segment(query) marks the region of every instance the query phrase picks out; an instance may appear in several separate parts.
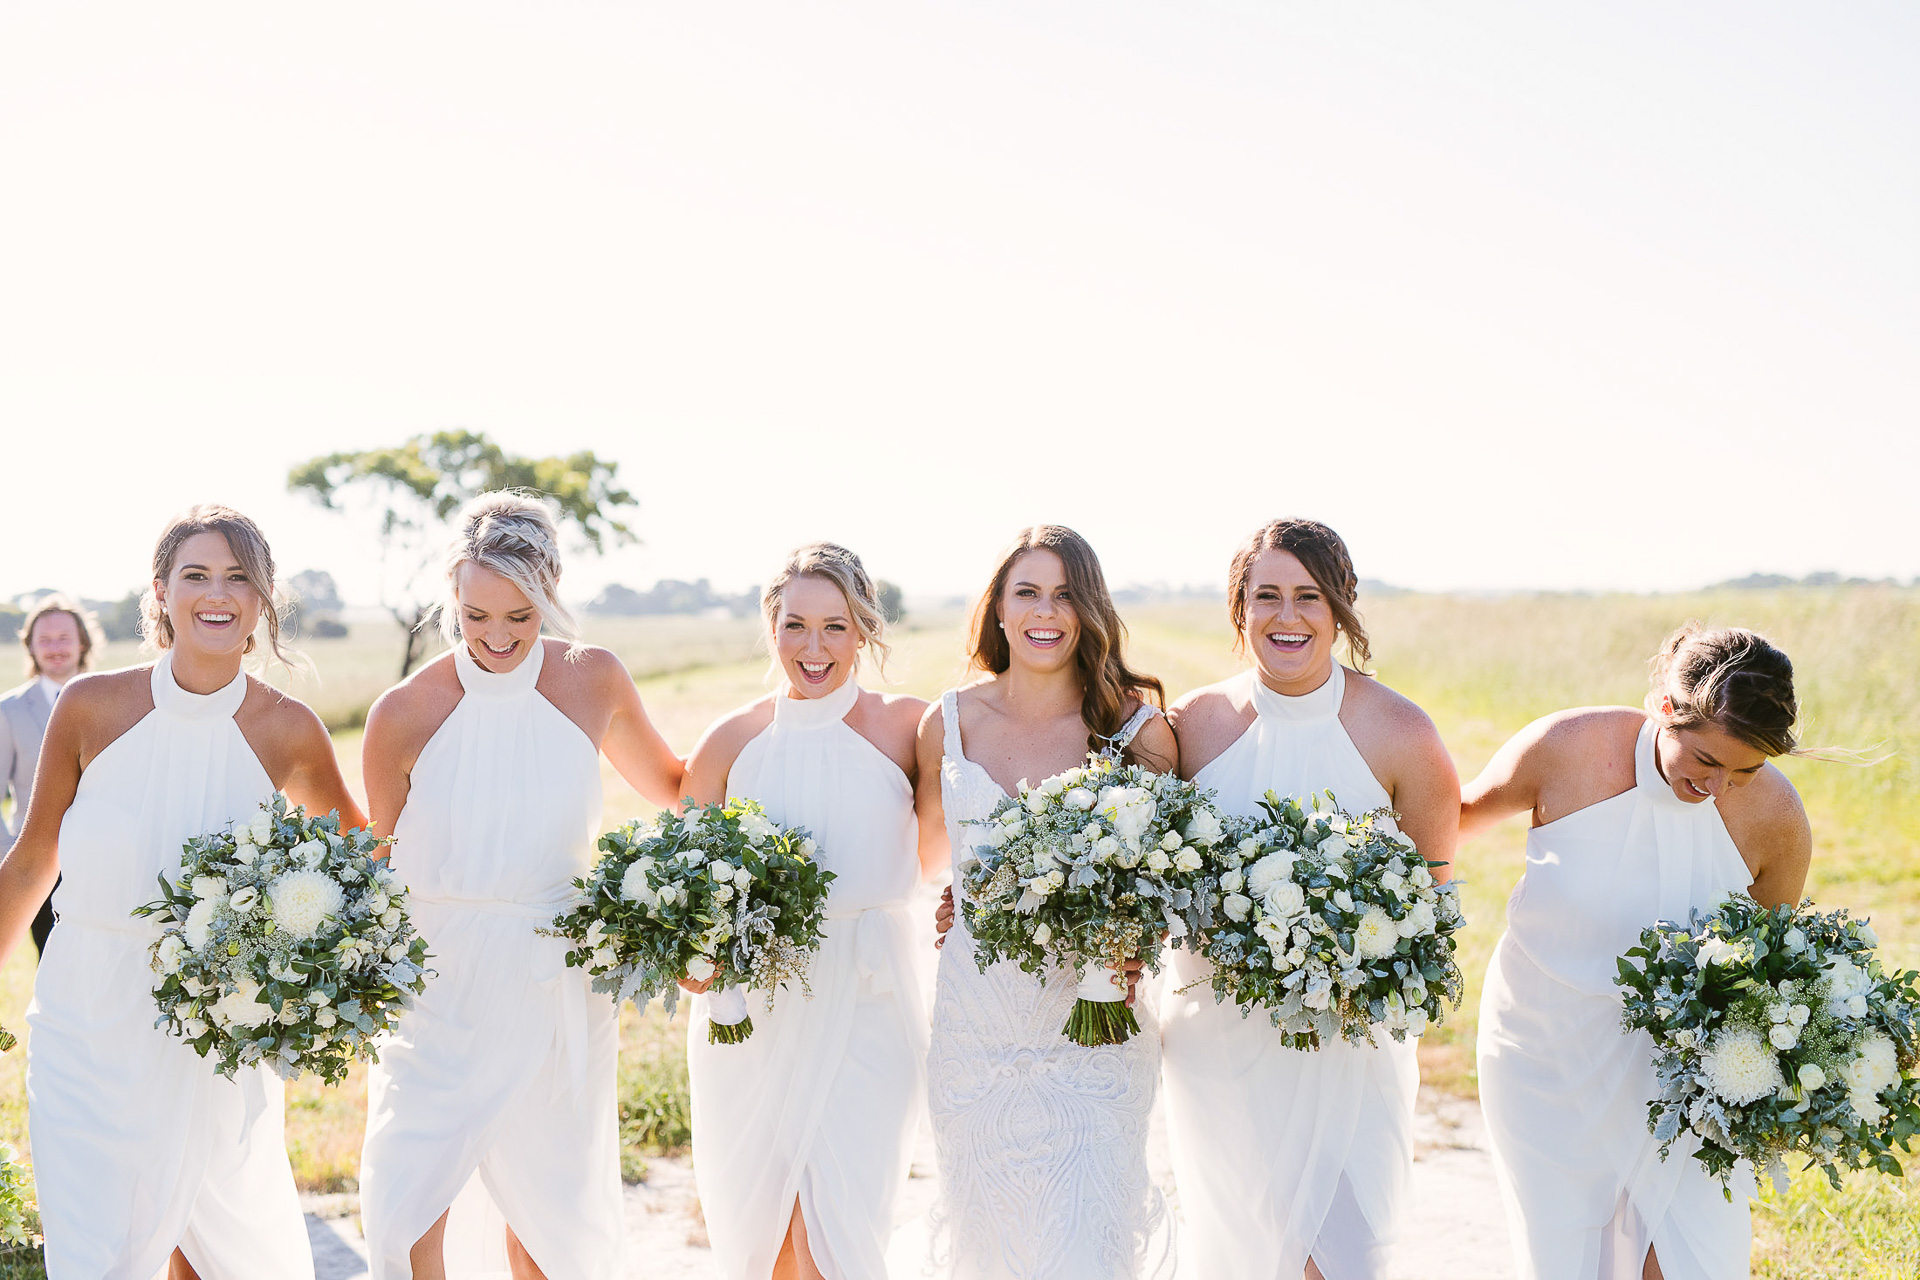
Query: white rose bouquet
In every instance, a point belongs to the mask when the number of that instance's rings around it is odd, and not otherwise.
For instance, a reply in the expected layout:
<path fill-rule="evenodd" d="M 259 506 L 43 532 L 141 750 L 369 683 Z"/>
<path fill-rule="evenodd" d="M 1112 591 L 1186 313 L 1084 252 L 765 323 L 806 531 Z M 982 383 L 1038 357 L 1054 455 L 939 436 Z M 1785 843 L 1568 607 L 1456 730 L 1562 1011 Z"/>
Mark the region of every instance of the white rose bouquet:
<path fill-rule="evenodd" d="M 1191 880 L 1203 870 L 1205 852 L 1221 840 L 1225 826 L 1206 793 L 1177 777 L 1095 756 L 1085 765 L 1019 790 L 979 823 L 984 833 L 958 867 L 965 893 L 964 912 L 980 968 L 1008 959 L 1033 974 L 1053 963 L 1081 973 L 1080 992 L 1062 1032 L 1079 1045 L 1123 1043 L 1140 1028 L 1125 1003 L 1124 963 L 1135 958 L 1156 970 L 1164 940 L 1185 935 Z"/>
<path fill-rule="evenodd" d="M 813 842 L 804 830 L 779 827 L 752 799 L 730 798 L 727 802 L 634 821 L 600 838 L 602 854 L 587 877 L 575 880 L 577 904 L 554 920 L 552 932 L 572 942 L 566 963 L 589 971 L 593 988 L 644 1006 L 657 995 L 670 1015 L 676 1010 L 680 977 L 713 981 L 709 1002 L 709 1041 L 736 1044 L 753 1034 L 744 991 L 763 990 L 770 1006 L 774 989 L 794 979 L 807 991 L 807 971 L 821 940 L 824 907 L 833 873 L 819 866 Z"/>
<path fill-rule="evenodd" d="M 1200 941 L 1193 948 L 1214 964 L 1211 983 L 1217 1003 L 1231 998 L 1245 1015 L 1264 1008 L 1290 1048 L 1312 1050 L 1337 1037 L 1358 1043 L 1382 1026 L 1398 1041 L 1444 1019 L 1448 1004 L 1457 1008 L 1464 988 L 1453 935 L 1464 923 L 1454 883 L 1437 883 L 1426 860 L 1405 837 L 1388 828 L 1386 809 L 1355 816 L 1339 809 L 1330 791 L 1305 803 L 1268 792 L 1260 805 L 1264 816 L 1230 820 L 1228 835 L 1215 848 L 1189 908 L 1191 930 Z"/>
<path fill-rule="evenodd" d="M 16 1161 L 17 1153 L 10 1144 L 0 1142 L 0 1246 L 26 1245 L 36 1243 L 32 1217 L 34 1206 L 28 1194 L 28 1174 Z M 16 1036 L 0 1026 L 0 1054 L 10 1050 L 17 1044 Z"/>
<path fill-rule="evenodd" d="M 1768 909 L 1737 893 L 1709 913 L 1694 912 L 1688 923 L 1659 922 L 1619 960 L 1616 982 L 1624 991 L 1624 1026 L 1652 1034 L 1660 1094 L 1649 1103 L 1649 1127 L 1666 1154 L 1683 1131 L 1699 1137 L 1695 1157 L 1726 1185 L 1735 1164 L 1744 1157 L 1785 1188 L 1785 1155 L 1801 1155 L 1822 1167 L 1837 1190 L 1840 1170 L 1869 1168 L 1900 1177 L 1893 1146 L 1906 1150 L 1920 1127 L 1920 972 L 1884 973 L 1871 926 L 1842 912 L 1816 913 L 1808 902 Z"/>
<path fill-rule="evenodd" d="M 337 814 L 311 818 L 277 794 L 251 821 L 187 840 L 178 878 L 160 877 L 161 899 L 134 910 L 135 916 L 156 916 L 169 925 L 150 948 L 160 1026 L 183 1037 L 201 1056 L 216 1054 L 220 1073 L 230 1076 L 240 1067 L 264 1063 L 288 1080 L 309 1071 L 336 1085 L 355 1059 L 376 1060 L 373 1038 L 392 1029 L 427 981 L 426 946 L 408 915 L 405 892 L 378 853 L 385 842 L 360 828 L 341 831 Z"/>

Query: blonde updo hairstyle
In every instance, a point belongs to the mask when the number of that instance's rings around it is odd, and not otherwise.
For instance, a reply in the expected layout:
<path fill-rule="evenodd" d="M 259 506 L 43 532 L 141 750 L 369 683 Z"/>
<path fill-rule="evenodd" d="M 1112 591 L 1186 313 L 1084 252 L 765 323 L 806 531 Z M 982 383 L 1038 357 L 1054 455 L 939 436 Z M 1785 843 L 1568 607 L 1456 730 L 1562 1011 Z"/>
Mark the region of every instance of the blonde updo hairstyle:
<path fill-rule="evenodd" d="M 1648 711 L 1672 728 L 1683 729 L 1712 725 L 1771 757 L 1801 754 L 1795 731 L 1799 714 L 1791 662 L 1785 654 L 1756 632 L 1744 628 L 1706 629 L 1694 621 L 1671 633 L 1651 662 L 1651 688 L 1647 703 Z M 1662 698 L 1671 699 L 1671 714 L 1662 714 Z"/>
<path fill-rule="evenodd" d="M 282 646 L 280 613 L 275 597 L 275 565 L 269 545 L 257 525 L 248 517 L 224 504 L 198 504 L 173 519 L 162 531 L 153 554 L 151 580 L 163 583 L 170 577 L 183 544 L 199 533 L 214 533 L 223 537 L 259 598 L 271 655 L 290 668 L 300 661 Z M 176 632 L 158 592 L 151 581 L 141 600 L 141 632 L 145 648 L 162 651 L 172 648 Z M 256 637 L 249 634 L 242 652 L 251 654 L 256 646 Z"/>
<path fill-rule="evenodd" d="M 777 656 L 777 638 L 785 588 L 798 577 L 814 577 L 835 585 L 845 598 L 851 620 L 873 654 L 876 668 L 883 673 L 890 649 L 885 640 L 885 615 L 878 601 L 876 586 L 857 554 L 832 542 L 816 542 L 793 550 L 763 590 L 760 602 L 770 648 Z"/>
<path fill-rule="evenodd" d="M 536 608 L 546 631 L 574 643 L 580 634 L 576 620 L 558 598 L 561 565 L 558 529 L 546 505 L 530 494 L 510 489 L 480 494 L 462 506 L 455 519 L 455 533 L 447 552 L 445 564 L 449 595 L 439 609 L 439 628 L 450 645 L 461 644 L 458 601 L 455 592 L 456 575 L 461 566 L 470 562 L 498 574 L 512 582 Z"/>

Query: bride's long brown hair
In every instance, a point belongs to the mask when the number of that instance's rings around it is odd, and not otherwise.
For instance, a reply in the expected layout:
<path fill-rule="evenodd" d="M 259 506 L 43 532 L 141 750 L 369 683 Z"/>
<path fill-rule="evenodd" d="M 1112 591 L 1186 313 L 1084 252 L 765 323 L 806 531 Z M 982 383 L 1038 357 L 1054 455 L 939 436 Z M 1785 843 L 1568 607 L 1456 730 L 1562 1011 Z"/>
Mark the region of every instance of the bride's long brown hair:
<path fill-rule="evenodd" d="M 969 653 L 971 668 L 999 675 L 1010 667 L 1010 644 L 1001 626 L 1000 603 L 1016 560 L 1031 550 L 1049 550 L 1061 559 L 1079 629 L 1075 657 L 1083 688 L 1082 717 L 1089 731 L 1089 750 L 1102 752 L 1125 724 L 1130 697 L 1165 709 L 1165 688 L 1158 678 L 1131 670 L 1124 658 L 1127 631 L 1114 605 L 1097 557 L 1084 538 L 1065 526 L 1037 525 L 1021 530 L 1000 558 L 990 584 L 975 607 Z"/>

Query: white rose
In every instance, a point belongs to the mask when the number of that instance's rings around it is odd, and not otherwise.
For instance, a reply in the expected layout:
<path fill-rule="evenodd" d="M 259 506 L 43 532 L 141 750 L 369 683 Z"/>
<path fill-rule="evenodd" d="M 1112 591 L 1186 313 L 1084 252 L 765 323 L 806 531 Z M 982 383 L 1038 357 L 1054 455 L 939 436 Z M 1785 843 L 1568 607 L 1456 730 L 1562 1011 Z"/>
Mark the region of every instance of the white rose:
<path fill-rule="evenodd" d="M 1057 775 L 1044 780 L 1039 789 L 1040 794 L 1050 797 L 1056 797 L 1062 795 L 1066 790 L 1068 785 L 1065 777 Z"/>
<path fill-rule="evenodd" d="M 1352 897 L 1345 888 L 1334 891 L 1331 902 L 1342 912 L 1353 912 L 1355 909 Z"/>
<path fill-rule="evenodd" d="M 320 839 L 308 839 L 295 846 L 291 854 L 306 867 L 316 867 L 327 853 L 327 843 Z"/>
<path fill-rule="evenodd" d="M 1197 850 L 1191 846 L 1182 848 L 1173 858 L 1175 868 L 1185 872 L 1192 872 L 1200 869 L 1202 860 Z"/>
<path fill-rule="evenodd" d="M 1805 1063 L 1798 1069 L 1797 1078 L 1800 1084 L 1810 1091 L 1817 1090 L 1824 1086 L 1826 1082 L 1826 1076 L 1824 1072 L 1816 1063 Z"/>
<path fill-rule="evenodd" d="M 1239 893 L 1228 893 L 1224 898 L 1222 904 L 1225 913 L 1233 922 L 1245 922 L 1252 904 L 1251 899 Z"/>
<path fill-rule="evenodd" d="M 160 941 L 157 947 L 153 966 L 155 971 L 163 975 L 171 975 L 179 971 L 186 949 L 186 945 L 181 936 L 173 933 L 167 933 Z"/>
<path fill-rule="evenodd" d="M 1427 1027 L 1428 1015 L 1423 1008 L 1414 1008 L 1409 1010 L 1406 1016 L 1407 1024 L 1407 1030 L 1414 1035 L 1422 1035 Z"/>
<path fill-rule="evenodd" d="M 1868 1011 L 1868 1002 L 1863 995 L 1855 995 L 1848 1000 L 1847 1005 L 1848 1012 L 1855 1018 L 1865 1017 Z"/>
<path fill-rule="evenodd" d="M 1052 933 L 1050 926 L 1042 922 L 1036 924 L 1031 940 L 1037 945 L 1044 945 L 1050 940 Z"/>
<path fill-rule="evenodd" d="M 809 859 L 814 858 L 817 852 L 817 842 L 810 836 L 803 839 L 800 843 L 800 851 L 803 856 Z"/>
<path fill-rule="evenodd" d="M 982 838 L 982 843 L 991 848 L 998 849 L 1003 847 L 1011 837 L 1008 828 L 999 824 L 992 824 Z"/>
<path fill-rule="evenodd" d="M 322 1028 L 330 1028 L 338 1024 L 339 1018 L 334 1009 L 322 1007 L 318 1009 L 315 1015 L 315 1023 Z"/>
<path fill-rule="evenodd" d="M 1079 811 L 1086 811 L 1091 809 L 1095 801 L 1095 795 L 1086 788 L 1077 786 L 1070 789 L 1065 793 L 1064 802 L 1067 807 Z"/>
<path fill-rule="evenodd" d="M 1238 843 L 1238 850 L 1242 858 L 1252 858 L 1259 853 L 1259 841 L 1253 837 L 1245 837 Z"/>
<path fill-rule="evenodd" d="M 1209 846 L 1218 842 L 1223 833 L 1219 817 L 1210 809 L 1200 809 L 1192 815 L 1184 831 L 1188 839 L 1203 846 Z"/>
<path fill-rule="evenodd" d="M 409 948 L 407 943 L 401 942 L 396 942 L 385 950 L 384 955 L 385 959 L 390 962 L 396 962 L 407 958 Z"/>
<path fill-rule="evenodd" d="M 390 906 L 387 910 L 381 914 L 379 918 L 381 926 L 389 930 L 397 929 L 402 922 L 403 916 L 397 907 Z"/>
<path fill-rule="evenodd" d="M 1241 889 L 1244 882 L 1244 875 L 1239 870 L 1229 870 L 1221 875 L 1219 884 L 1222 890 L 1228 892 L 1237 892 Z"/>
<path fill-rule="evenodd" d="M 1288 966 L 1296 969 L 1305 963 L 1306 955 L 1304 948 L 1296 946 L 1287 951 L 1284 958 Z"/>
<path fill-rule="evenodd" d="M 734 887 L 744 889 L 754 883 L 754 873 L 744 865 L 733 871 L 731 879 Z"/>
<path fill-rule="evenodd" d="M 1022 802 L 1027 810 L 1036 815 L 1043 813 L 1047 806 L 1048 798 L 1042 791 L 1029 791 L 1023 797 Z"/>
<path fill-rule="evenodd" d="M 1808 1022 L 1810 1015 L 1810 1007 L 1804 1004 L 1794 1004 L 1789 1010 L 1787 1020 L 1796 1027 L 1803 1027 Z"/>
<path fill-rule="evenodd" d="M 1794 1048 L 1799 1038 L 1799 1030 L 1789 1024 L 1781 1023 L 1769 1028 L 1769 1040 L 1775 1049 L 1784 1051 Z"/>
<path fill-rule="evenodd" d="M 1787 930 L 1782 939 L 1782 945 L 1785 950 L 1795 952 L 1805 949 L 1807 942 L 1804 932 L 1795 926 Z"/>
<path fill-rule="evenodd" d="M 1120 841 L 1113 836 L 1105 835 L 1094 841 L 1092 848 L 1096 856 L 1102 860 L 1110 860 L 1120 853 L 1121 849 Z"/>
<path fill-rule="evenodd" d="M 713 891 L 713 897 L 716 902 L 723 904 L 730 901 L 735 895 L 736 891 L 731 883 L 723 883 L 715 887 Z"/>
<path fill-rule="evenodd" d="M 1702 966 L 1723 965 L 1730 963 L 1740 958 L 1741 952 L 1739 948 L 1717 937 L 1709 937 L 1699 944 L 1697 956 L 1699 962 Z"/>
<path fill-rule="evenodd" d="M 1184 842 L 1182 837 L 1178 831 L 1168 830 L 1159 842 L 1159 848 L 1170 853 L 1180 848 Z"/>
<path fill-rule="evenodd" d="M 1387 871 L 1380 876 L 1379 882 L 1383 888 L 1394 894 L 1398 895 L 1406 885 L 1406 881 L 1402 876 L 1391 871 Z"/>
<path fill-rule="evenodd" d="M 716 859 L 709 863 L 707 870 L 712 880 L 717 882 L 730 880 L 733 874 L 734 866 L 725 860 Z"/>
<path fill-rule="evenodd" d="M 1878 941 L 1877 934 L 1866 920 L 1862 920 L 1857 923 L 1857 935 L 1868 947 L 1877 947 Z"/>
<path fill-rule="evenodd" d="M 1154 848 L 1146 857 L 1145 864 L 1149 870 L 1156 872 L 1165 872 L 1171 867 L 1171 861 L 1167 854 L 1159 848 Z"/>
<path fill-rule="evenodd" d="M 252 865 L 258 857 L 258 852 L 252 844 L 242 844 L 236 846 L 235 859 L 244 865 Z"/>
<path fill-rule="evenodd" d="M 1262 899 L 1266 913 L 1283 921 L 1289 921 L 1306 910 L 1306 895 L 1300 886 L 1291 880 L 1276 880 L 1268 888 Z"/>
<path fill-rule="evenodd" d="M 594 950 L 591 955 L 591 968 L 610 969 L 618 965 L 618 956 L 611 946 L 603 946 Z"/>
<path fill-rule="evenodd" d="M 273 821 L 270 814 L 263 813 L 253 818 L 249 828 L 252 836 L 252 843 L 257 846 L 266 846 L 270 844 L 273 837 Z"/>
<path fill-rule="evenodd" d="M 1065 880 L 1065 876 L 1063 871 L 1056 869 L 1049 872 L 1046 878 L 1052 889 L 1060 889 L 1064 884 Z"/>

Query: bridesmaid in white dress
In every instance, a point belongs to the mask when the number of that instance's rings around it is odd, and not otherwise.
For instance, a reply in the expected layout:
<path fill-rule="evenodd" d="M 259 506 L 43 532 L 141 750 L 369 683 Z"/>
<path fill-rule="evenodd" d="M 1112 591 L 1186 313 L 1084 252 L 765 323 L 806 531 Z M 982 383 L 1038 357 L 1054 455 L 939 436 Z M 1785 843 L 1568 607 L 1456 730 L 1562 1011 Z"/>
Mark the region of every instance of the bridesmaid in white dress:
<path fill-rule="evenodd" d="M 943 1273 L 959 1280 L 1118 1280 L 1171 1274 L 1171 1222 L 1145 1163 L 1148 1124 L 1159 1078 L 1160 1048 L 1151 1010 L 1143 1011 L 1141 1032 L 1118 1046 L 1080 1047 L 1061 1032 L 1078 992 L 1075 974 L 1058 969 L 1042 979 L 1004 961 L 980 972 L 964 919 L 953 920 L 950 905 L 940 917 L 947 932 L 938 968 L 929 1060 L 929 1099 L 942 1184 L 935 1224 L 944 1237 Z M 1174 736 L 1154 705 L 1163 695 L 1159 680 L 1131 671 L 1124 661 L 1125 634 L 1091 546 L 1069 528 L 1043 525 L 1023 530 L 1003 556 L 975 614 L 969 658 L 985 679 L 945 694 L 920 727 L 919 780 L 923 847 L 962 853 L 975 843 L 973 825 L 1024 780 L 1036 782 L 1084 762 L 1090 750 L 1119 749 L 1127 760 L 1164 772 L 1176 764 Z"/>
<path fill-rule="evenodd" d="M 1208 1280 L 1279 1280 L 1302 1275 L 1329 1280 L 1382 1280 L 1411 1175 L 1413 1112 L 1418 1083 L 1417 1041 L 1333 1042 L 1311 1052 L 1286 1048 L 1267 1018 L 1214 1002 L 1206 960 L 1185 950 L 1175 953 L 1163 1026 L 1169 1133 L 1185 1224 L 1182 1269 Z M 1354 607 L 1358 582 L 1344 542 L 1330 528 L 1308 520 L 1277 520 L 1257 531 L 1236 553 L 1229 570 L 1229 613 L 1252 670 L 1185 696 L 1172 711 L 1184 774 L 1216 793 L 1223 812 L 1253 815 L 1267 790 L 1297 797 L 1331 789 L 1341 807 L 1354 812 L 1388 806 L 1399 814 L 1398 827 L 1427 858 L 1450 863 L 1457 836 L 1457 776 L 1432 722 L 1414 703 L 1333 658 L 1342 637 L 1357 664 L 1369 658 L 1368 639 Z"/>
<path fill-rule="evenodd" d="M 1478 1049 L 1481 1093 L 1520 1275 L 1528 1280 L 1728 1280 L 1749 1275 L 1749 1203 L 1738 1184 L 1732 1203 L 1681 1142 L 1663 1162 L 1647 1127 L 1647 1104 L 1657 1093 L 1649 1036 L 1621 1031 L 1615 960 L 1657 919 L 1681 920 L 1739 890 L 1768 906 L 1798 901 L 1811 859 L 1811 834 L 1797 794 L 1769 758 L 1795 751 L 1796 702 L 1789 659 L 1762 638 L 1746 630 L 1703 631 L 1690 625 L 1671 636 L 1656 659 L 1648 708 L 1586 707 L 1545 716 L 1515 735 L 1463 793 L 1462 830 L 1473 834 L 1513 814 L 1531 814 L 1526 869 L 1508 904 L 1508 930 L 1497 945 L 1483 988 Z"/>
<path fill-rule="evenodd" d="M 24 831 L 0 868 L 0 960 L 14 947 L 58 873 L 65 872 L 53 905 L 60 916 L 39 969 L 30 1010 L 29 1117 L 48 1275 L 120 1280 L 312 1278 L 312 1260 L 284 1144 L 281 1081 L 261 1068 L 241 1069 L 231 1081 L 216 1075 L 211 1062 L 156 1028 L 148 948 L 160 927 L 129 912 L 155 897 L 157 875 L 177 876 L 182 845 L 191 836 L 250 819 L 277 789 L 315 814 L 336 810 L 348 826 L 365 822 L 342 780 L 326 730 L 311 710 L 241 671 L 263 616 L 271 652 L 281 658 L 271 553 L 254 522 L 228 507 L 195 507 L 166 528 L 154 553 L 152 586 L 143 604 L 143 631 L 162 652 L 154 665 L 77 677 L 61 695 L 47 731 Z"/>
<path fill-rule="evenodd" d="M 449 1209 L 472 1179 L 479 1183 L 461 1203 L 481 1202 L 505 1220 L 504 1247 L 514 1279 L 612 1280 L 620 1271 L 623 1235 L 615 1083 L 618 1020 L 610 997 L 592 992 L 585 971 L 564 966 L 565 941 L 538 933 L 572 897 L 571 879 L 589 869 L 601 817 L 600 754 L 652 804 L 673 803 L 683 769 L 649 721 L 626 668 L 606 650 L 541 637 L 542 627 L 571 637 L 573 620 L 556 599 L 560 570 L 557 531 L 541 503 L 513 493 L 482 494 L 462 510 L 447 564 L 451 599 L 441 620 L 453 648 L 374 703 L 363 742 L 365 774 L 375 830 L 394 834 L 391 863 L 405 882 L 436 973 L 369 1073 L 368 1123 L 361 1172 L 361 1205 L 373 1279 L 459 1275 L 466 1232 L 447 1229 Z"/>
<path fill-rule="evenodd" d="M 808 829 L 823 867 L 833 872 L 823 942 L 809 973 L 810 999 L 794 988 L 750 998 L 754 1032 L 742 1044 L 710 1044 L 704 999 L 698 1000 L 689 1025 L 693 1150 L 707 1232 L 722 1274 L 747 1280 L 882 1280 L 897 1194 L 905 1182 L 924 1081 L 926 1014 L 912 960 L 914 935 L 905 906 L 921 875 L 914 808 L 915 736 L 924 701 L 863 690 L 855 677 L 864 651 L 885 659 L 884 621 L 872 581 L 853 552 L 819 542 L 794 551 L 764 591 L 762 604 L 783 687 L 710 726 L 689 760 L 686 794 L 702 805 L 735 796 L 759 800 L 776 823 Z"/>

